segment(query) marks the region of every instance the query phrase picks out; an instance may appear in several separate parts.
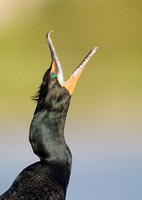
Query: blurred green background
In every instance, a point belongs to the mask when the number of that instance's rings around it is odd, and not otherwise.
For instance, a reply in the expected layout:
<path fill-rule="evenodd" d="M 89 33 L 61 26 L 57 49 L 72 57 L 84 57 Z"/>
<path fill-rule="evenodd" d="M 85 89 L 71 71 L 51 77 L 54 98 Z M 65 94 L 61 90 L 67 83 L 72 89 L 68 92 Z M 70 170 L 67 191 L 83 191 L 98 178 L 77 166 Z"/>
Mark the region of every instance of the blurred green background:
<path fill-rule="evenodd" d="M 2 167 L 1 174 L 10 173 L 5 166 L 11 164 L 15 170 L 14 162 L 18 162 L 18 156 L 16 156 L 17 148 L 21 159 L 20 149 L 26 145 L 29 150 L 21 150 L 28 153 L 29 159 L 27 166 L 33 154 L 27 141 L 28 135 L 28 128 L 36 105 L 31 99 L 37 90 L 41 82 L 43 74 L 50 65 L 51 59 L 45 36 L 49 30 L 53 30 L 51 37 L 61 63 L 63 70 L 65 80 L 94 46 L 99 46 L 98 50 L 88 63 L 79 80 L 73 95 L 66 125 L 66 137 L 72 149 L 74 157 L 74 169 L 72 177 L 69 189 L 68 199 L 110 199 L 135 199 L 139 199 L 142 194 L 139 188 L 141 180 L 140 176 L 142 164 L 142 134 L 141 136 L 142 127 L 141 123 L 142 117 L 142 69 L 141 65 L 142 61 L 142 1 L 126 0 L 75 0 L 68 1 L 62 0 L 32 0 L 28 1 L 6 0 L 7 1 L 0 1 L 0 94 L 1 147 Z M 26 166 L 22 155 L 23 163 L 9 181 L 10 174 L 7 178 L 3 177 L 0 181 L 2 184 L 6 180 L 0 192 L 2 192 L 6 189 L 17 174 Z M 81 186 L 79 180 L 83 181 L 86 174 L 86 185 Z M 80 167 L 84 166 L 82 174 L 78 175 Z M 95 194 L 95 187 L 100 184 L 98 187 Z M 106 179 L 101 179 L 98 174 Z M 82 150 L 78 150 L 78 144 Z M 132 174 L 137 171 L 139 174 Z M 106 189 L 106 185 L 111 187 Z M 95 170 L 98 167 L 99 172 Z M 104 169 L 100 168 L 104 165 Z M 21 145 L 17 146 L 19 142 Z M 106 192 L 100 193 L 105 190 Z"/>

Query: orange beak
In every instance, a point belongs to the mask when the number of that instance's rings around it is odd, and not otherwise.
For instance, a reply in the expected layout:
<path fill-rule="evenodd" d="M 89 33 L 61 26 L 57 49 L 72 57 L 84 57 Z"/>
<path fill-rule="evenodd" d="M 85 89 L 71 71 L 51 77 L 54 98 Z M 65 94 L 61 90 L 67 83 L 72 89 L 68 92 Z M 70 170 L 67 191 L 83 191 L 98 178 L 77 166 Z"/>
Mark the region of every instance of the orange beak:
<path fill-rule="evenodd" d="M 51 31 L 47 33 L 46 37 L 51 53 L 52 61 L 52 65 L 50 74 L 51 74 L 55 73 L 57 76 L 57 78 L 61 86 L 66 88 L 69 92 L 71 96 L 73 92 L 78 79 L 79 79 L 80 76 L 85 66 L 90 59 L 96 51 L 98 48 L 99 47 L 94 47 L 88 54 L 85 58 L 81 63 L 74 71 L 66 82 L 64 82 L 63 74 L 62 70 L 61 65 L 58 58 L 55 50 L 51 40 L 50 37 L 50 33 L 53 31 Z"/>

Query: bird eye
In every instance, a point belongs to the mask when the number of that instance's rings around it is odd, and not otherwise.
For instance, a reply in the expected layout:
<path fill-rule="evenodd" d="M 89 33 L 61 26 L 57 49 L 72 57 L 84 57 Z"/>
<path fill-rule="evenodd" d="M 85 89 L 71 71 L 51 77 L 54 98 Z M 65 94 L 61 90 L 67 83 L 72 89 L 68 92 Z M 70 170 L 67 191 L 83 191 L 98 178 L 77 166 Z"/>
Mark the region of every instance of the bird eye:
<path fill-rule="evenodd" d="M 56 78 L 57 77 L 56 73 L 52 73 L 51 76 L 51 78 Z"/>

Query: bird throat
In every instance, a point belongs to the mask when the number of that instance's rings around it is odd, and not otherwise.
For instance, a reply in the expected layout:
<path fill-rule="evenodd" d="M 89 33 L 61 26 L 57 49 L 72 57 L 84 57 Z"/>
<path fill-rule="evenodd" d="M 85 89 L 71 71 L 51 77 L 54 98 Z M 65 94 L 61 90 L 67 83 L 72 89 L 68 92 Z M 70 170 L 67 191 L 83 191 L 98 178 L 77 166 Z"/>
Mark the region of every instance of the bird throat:
<path fill-rule="evenodd" d="M 61 91 L 58 87 L 58 89 L 55 93 L 51 94 L 52 92 L 48 94 L 46 98 L 44 100 L 44 105 L 41 110 L 36 108 L 36 112 L 35 113 L 31 124 L 30 129 L 29 139 L 33 149 L 34 153 L 42 160 L 54 163 L 59 163 L 63 165 L 68 163 L 70 166 L 71 162 L 71 154 L 69 149 L 65 141 L 64 134 L 64 130 L 67 113 L 69 106 L 71 97 L 64 87 Z M 39 106 L 38 102 L 37 107 Z M 49 90 L 50 91 L 50 87 Z"/>

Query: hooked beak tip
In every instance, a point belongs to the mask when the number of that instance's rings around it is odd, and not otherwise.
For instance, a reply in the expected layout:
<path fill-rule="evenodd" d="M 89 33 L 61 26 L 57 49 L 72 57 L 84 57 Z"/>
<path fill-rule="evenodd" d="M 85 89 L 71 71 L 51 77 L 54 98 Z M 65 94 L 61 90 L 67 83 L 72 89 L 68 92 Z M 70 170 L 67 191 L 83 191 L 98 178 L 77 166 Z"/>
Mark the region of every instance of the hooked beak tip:
<path fill-rule="evenodd" d="M 50 31 L 46 34 L 46 39 L 48 42 L 51 32 L 54 32 L 52 30 Z"/>

